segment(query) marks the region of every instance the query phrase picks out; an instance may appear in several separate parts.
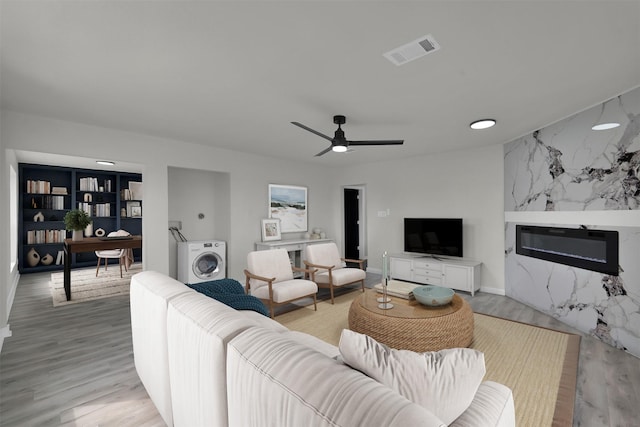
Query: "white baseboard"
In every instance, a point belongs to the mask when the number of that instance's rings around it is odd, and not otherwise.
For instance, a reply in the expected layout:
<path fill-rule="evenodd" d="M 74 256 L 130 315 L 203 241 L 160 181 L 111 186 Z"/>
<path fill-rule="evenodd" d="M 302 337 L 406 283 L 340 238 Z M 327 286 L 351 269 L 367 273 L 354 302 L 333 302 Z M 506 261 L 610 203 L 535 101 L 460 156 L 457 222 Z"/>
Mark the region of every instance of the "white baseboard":
<path fill-rule="evenodd" d="M 4 338 L 12 337 L 12 333 L 10 329 L 9 324 L 8 324 L 1 328 L 0 329 L 0 353 L 1 353 L 4 340 Z"/>
<path fill-rule="evenodd" d="M 20 276 L 19 272 L 16 270 L 11 271 L 9 277 L 11 282 L 9 287 L 9 291 L 7 295 L 6 309 L 7 317 L 7 321 L 11 310 L 15 296 Z"/>
<path fill-rule="evenodd" d="M 504 289 L 487 287 L 481 286 L 480 291 L 486 293 L 494 294 L 496 295 L 505 296 L 506 294 Z"/>

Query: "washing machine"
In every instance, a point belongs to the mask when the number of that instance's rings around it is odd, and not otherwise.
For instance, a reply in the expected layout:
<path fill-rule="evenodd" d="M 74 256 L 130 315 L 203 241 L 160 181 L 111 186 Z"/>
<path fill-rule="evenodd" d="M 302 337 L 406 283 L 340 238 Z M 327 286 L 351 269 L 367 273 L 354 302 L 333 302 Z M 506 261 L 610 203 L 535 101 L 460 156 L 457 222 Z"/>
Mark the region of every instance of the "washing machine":
<path fill-rule="evenodd" d="M 194 241 L 178 242 L 178 262 L 177 266 L 178 280 L 186 284 L 191 284 L 220 279 L 226 278 L 226 242 L 217 240 L 207 240 L 203 241 Z"/>

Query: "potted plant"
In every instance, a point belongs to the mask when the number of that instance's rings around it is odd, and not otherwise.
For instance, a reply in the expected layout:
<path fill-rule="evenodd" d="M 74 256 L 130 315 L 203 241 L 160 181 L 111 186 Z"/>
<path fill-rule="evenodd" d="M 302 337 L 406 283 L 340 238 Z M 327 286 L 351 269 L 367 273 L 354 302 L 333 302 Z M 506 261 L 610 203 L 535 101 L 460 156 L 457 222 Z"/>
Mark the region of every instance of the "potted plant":
<path fill-rule="evenodd" d="M 64 219 L 65 226 L 67 230 L 73 231 L 72 238 L 75 242 L 76 241 L 82 240 L 83 236 L 82 232 L 92 221 L 91 217 L 84 211 L 80 209 L 72 209 L 65 214 Z"/>

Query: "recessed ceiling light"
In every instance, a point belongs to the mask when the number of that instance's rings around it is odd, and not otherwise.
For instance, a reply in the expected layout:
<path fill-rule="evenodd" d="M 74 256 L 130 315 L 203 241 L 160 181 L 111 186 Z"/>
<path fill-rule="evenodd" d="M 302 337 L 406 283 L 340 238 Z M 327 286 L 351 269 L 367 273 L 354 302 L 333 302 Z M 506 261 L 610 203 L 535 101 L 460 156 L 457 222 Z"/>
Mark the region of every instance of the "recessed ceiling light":
<path fill-rule="evenodd" d="M 620 126 L 620 123 L 614 122 L 611 122 L 607 123 L 603 123 L 592 126 L 592 130 L 606 130 L 615 128 Z"/>
<path fill-rule="evenodd" d="M 343 145 L 336 145 L 332 147 L 332 151 L 337 152 L 345 152 L 347 151 L 347 147 Z"/>
<path fill-rule="evenodd" d="M 115 164 L 116 163 L 112 161 L 100 160 L 99 160 L 95 162 L 101 165 L 114 166 Z"/>
<path fill-rule="evenodd" d="M 472 129 L 477 130 L 486 129 L 492 127 L 496 124 L 496 120 L 492 119 L 482 119 L 473 122 L 469 125 Z"/>

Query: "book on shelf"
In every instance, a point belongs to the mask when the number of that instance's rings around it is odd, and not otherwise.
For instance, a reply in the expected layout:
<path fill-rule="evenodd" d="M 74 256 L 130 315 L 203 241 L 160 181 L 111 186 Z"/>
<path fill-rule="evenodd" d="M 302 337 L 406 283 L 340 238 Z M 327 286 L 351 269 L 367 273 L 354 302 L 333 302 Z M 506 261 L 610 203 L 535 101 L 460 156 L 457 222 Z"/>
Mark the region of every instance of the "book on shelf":
<path fill-rule="evenodd" d="M 59 195 L 53 195 L 49 196 L 43 196 L 42 205 L 42 209 L 50 209 L 61 210 L 65 209 L 64 206 L 64 197 Z"/>
<path fill-rule="evenodd" d="M 26 192 L 30 194 L 49 194 L 51 191 L 51 186 L 49 181 L 39 180 L 27 180 L 26 184 Z"/>
<path fill-rule="evenodd" d="M 52 187 L 51 190 L 51 194 L 58 195 L 68 195 L 68 191 L 66 187 Z"/>
<path fill-rule="evenodd" d="M 416 287 L 421 286 L 417 284 L 394 280 L 389 280 L 387 283 L 387 293 L 392 296 L 400 297 L 401 298 L 410 300 L 414 299 L 413 291 Z M 374 285 L 374 289 L 379 293 L 383 293 L 383 285 L 379 283 Z"/>
<path fill-rule="evenodd" d="M 55 264 L 58 265 L 62 265 L 64 261 L 64 253 L 61 249 L 61 251 L 58 251 Z"/>
<path fill-rule="evenodd" d="M 87 213 L 91 217 L 107 217 L 111 216 L 111 203 L 98 203 L 94 205 L 90 203 L 86 202 L 78 202 L 78 209 L 82 210 Z"/>
<path fill-rule="evenodd" d="M 63 243 L 66 236 L 66 230 L 27 230 L 27 244 L 31 245 L 35 244 L 58 243 Z"/>

